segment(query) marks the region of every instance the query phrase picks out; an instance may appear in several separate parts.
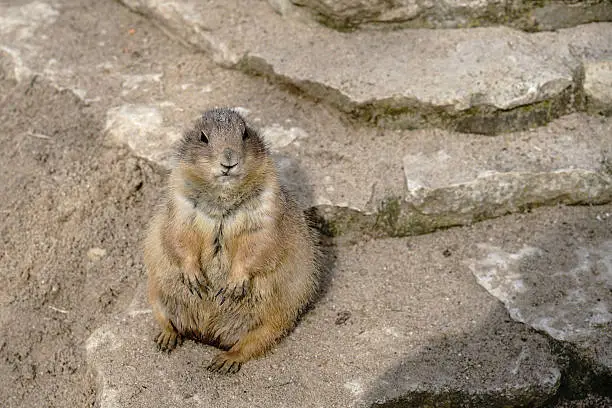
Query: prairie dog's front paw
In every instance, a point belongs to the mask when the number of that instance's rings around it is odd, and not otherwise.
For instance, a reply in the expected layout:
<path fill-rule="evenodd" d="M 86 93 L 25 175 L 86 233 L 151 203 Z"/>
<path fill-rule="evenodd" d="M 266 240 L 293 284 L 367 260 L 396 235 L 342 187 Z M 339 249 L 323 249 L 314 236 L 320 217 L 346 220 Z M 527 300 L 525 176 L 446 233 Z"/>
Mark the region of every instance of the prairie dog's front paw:
<path fill-rule="evenodd" d="M 250 279 L 245 276 L 238 278 L 230 279 L 224 288 L 219 289 L 215 296 L 223 304 L 226 298 L 240 299 L 246 296 L 250 290 Z"/>
<path fill-rule="evenodd" d="M 191 294 L 196 295 L 201 299 L 206 290 L 208 286 L 207 280 L 201 270 L 197 269 L 189 268 L 191 269 L 184 269 L 182 276 L 183 283 L 187 286 Z"/>

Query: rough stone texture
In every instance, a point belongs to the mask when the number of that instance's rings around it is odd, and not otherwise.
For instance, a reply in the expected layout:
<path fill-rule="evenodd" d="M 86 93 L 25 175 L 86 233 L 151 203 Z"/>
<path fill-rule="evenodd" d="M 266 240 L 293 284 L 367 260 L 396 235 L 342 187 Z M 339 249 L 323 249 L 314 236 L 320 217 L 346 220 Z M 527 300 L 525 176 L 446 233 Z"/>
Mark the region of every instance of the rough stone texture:
<path fill-rule="evenodd" d="M 38 1 L 34 1 L 22 6 L 16 6 L 2 5 L 2 13 L 0 16 L 0 34 L 4 39 L 8 37 L 16 41 L 29 39 L 33 36 L 37 28 L 42 25 L 52 24 L 60 13 L 50 5 L 46 3 Z"/>
<path fill-rule="evenodd" d="M 587 100 L 588 109 L 595 112 L 599 112 L 608 115 L 612 114 L 612 60 L 605 61 L 589 62 L 585 64 L 585 78 L 584 87 Z"/>
<path fill-rule="evenodd" d="M 386 127 L 415 128 L 431 126 L 446 127 L 462 131 L 489 134 L 541 125 L 560 115 L 583 108 L 582 91 L 583 72 L 581 55 L 575 51 L 585 39 L 594 45 L 590 53 L 612 49 L 612 24 L 604 23 L 567 29 L 560 33 L 528 34 L 503 27 L 455 30 L 401 30 L 388 32 L 370 31 L 343 33 L 298 19 L 284 18 L 266 6 L 244 9 L 238 3 L 216 1 L 205 5 L 196 1 L 123 0 L 131 9 L 153 17 L 178 38 L 210 54 L 219 64 L 269 76 L 281 82 L 290 84 L 313 96 L 327 101 L 339 109 Z"/>
<path fill-rule="evenodd" d="M 556 405 L 555 394 L 576 398 L 589 391 L 599 394 L 589 408 L 610 407 L 609 335 L 563 341 L 514 321 L 500 303 L 477 284 L 468 266 L 497 254 L 518 254 L 523 247 L 538 248 L 543 258 L 525 258 L 517 269 L 538 280 L 538 290 L 548 285 L 565 290 L 564 281 L 551 283 L 543 270 L 574 271 L 583 295 L 596 296 L 599 290 L 581 270 L 604 271 L 608 261 L 612 206 L 556 207 L 513 215 L 424 236 L 376 241 L 326 247 L 326 283 L 320 300 L 296 328 L 269 356 L 249 364 L 233 378 L 210 376 L 202 369 L 215 350 L 190 342 L 168 357 L 153 350 L 155 327 L 140 290 L 128 311 L 112 318 L 127 305 L 144 278 L 138 241 L 162 186 L 162 176 L 142 161 L 101 145 L 106 121 L 106 140 L 127 145 L 151 160 L 163 160 L 167 151 L 146 150 L 152 137 L 168 142 L 202 110 L 214 106 L 238 106 L 267 136 L 282 170 L 287 172 L 306 204 L 338 215 L 328 219 L 328 228 L 393 233 L 414 233 L 400 224 L 404 213 L 421 214 L 404 202 L 417 181 L 428 205 L 436 210 L 439 201 L 469 203 L 466 185 L 485 189 L 485 208 L 508 208 L 562 202 L 596 191 L 586 202 L 604 200 L 592 180 L 606 180 L 610 173 L 610 119 L 575 114 L 556 120 L 544 128 L 489 138 L 440 130 L 396 131 L 370 127 L 348 120 L 335 109 L 279 87 L 263 78 L 221 69 L 204 56 L 168 40 L 146 20 L 109 1 L 54 0 L 50 3 L 16 0 L 0 5 L 0 78 L 0 109 L 3 114 L 3 215 L 2 285 L 0 315 L 4 335 L 0 336 L 0 393 L 3 406 L 92 406 L 94 396 L 84 353 L 87 346 L 91 371 L 99 377 L 97 397 L 101 406 L 331 406 L 412 405 L 512 407 L 554 404 L 555 408 L 585 408 L 583 401 Z M 553 53 L 582 75 L 578 61 L 606 55 L 606 25 L 596 25 L 530 37 L 558 50 Z M 497 173 L 532 186 L 538 195 L 504 194 Z M 577 181 L 575 186 L 551 194 L 541 175 Z M 567 305 L 567 295 L 540 292 L 542 297 Z M 452 222 L 435 212 L 426 228 Z M 531 302 L 525 315 L 539 317 L 550 310 L 536 308 Z M 594 324 L 580 326 L 590 337 L 600 329 Z M 599 301 L 584 297 L 583 304 L 592 312 Z M 479 214 L 471 205 L 463 221 Z M 501 195 L 503 205 L 489 207 Z M 550 315 L 558 323 L 567 317 Z"/>
<path fill-rule="evenodd" d="M 34 45 L 32 39 L 39 28 L 52 24 L 60 13 L 50 5 L 39 1 L 35 1 L 21 6 L 10 6 L 7 4 L 0 4 L 0 58 L 3 62 L 3 70 L 8 77 L 20 82 L 25 79 L 30 77 L 31 73 L 29 68 L 25 65 L 22 59 L 22 52 L 19 48 L 26 48 L 30 53 L 37 52 L 38 46 Z"/>
<path fill-rule="evenodd" d="M 125 105 L 110 109 L 107 113 L 105 129 L 112 143 L 127 146 L 139 156 L 166 167 L 170 166 L 172 146 L 181 136 L 177 131 L 164 127 L 162 115 L 158 109 L 152 106 L 140 105 Z"/>
<path fill-rule="evenodd" d="M 480 248 L 487 256 L 472 263 L 471 268 L 479 283 L 504 304 L 513 319 L 527 324 L 535 329 L 546 333 L 555 339 L 573 345 L 582 355 L 584 360 L 592 361 L 600 375 L 608 381 L 612 380 L 612 240 L 593 241 L 587 245 L 568 240 L 568 252 L 551 254 L 548 248 L 525 246 L 515 253 L 487 244 L 481 244 Z M 599 218 L 604 223 L 612 214 L 606 213 Z"/>
<path fill-rule="evenodd" d="M 486 258 L 473 264 L 473 271 L 481 285 L 504 303 L 513 319 L 526 323 L 535 328 L 544 331 L 554 338 L 564 341 L 574 341 L 606 334 L 599 332 L 612 321 L 612 300 L 609 289 L 612 278 L 612 241 L 606 241 L 596 247 L 588 248 L 581 247 L 575 250 L 576 266 L 569 271 L 555 270 L 550 258 L 541 249 L 533 247 L 525 247 L 516 253 L 507 253 L 499 248 L 484 245 L 480 247 L 489 254 Z M 551 292 L 557 296 L 547 298 Z M 544 283 L 543 287 L 538 288 L 539 283 Z M 612 359 L 607 363 L 612 364 Z"/>
<path fill-rule="evenodd" d="M 364 26 L 378 25 L 378 27 L 393 26 L 424 28 L 473 27 L 498 24 L 509 25 L 528 30 L 549 30 L 573 26 L 591 22 L 612 20 L 612 9 L 606 0 L 587 1 L 570 1 L 536 2 L 529 0 L 513 0 L 509 1 L 495 0 L 447 0 L 439 1 L 417 0 L 370 1 L 360 0 L 285 0 L 284 3 L 291 3 L 309 9 L 318 20 L 324 24 L 341 29 L 348 29 Z M 278 6 L 279 0 L 269 1 Z M 289 7 L 284 5 L 284 11 Z"/>
<path fill-rule="evenodd" d="M 408 245 L 407 240 L 381 240 L 361 245 L 334 249 L 333 276 L 322 297 L 304 317 L 297 328 L 266 357 L 246 364 L 236 377 L 213 375 L 205 371 L 204 366 L 217 350 L 189 341 L 168 356 L 155 350 L 153 340 L 156 328 L 141 290 L 128 310 L 94 332 L 87 343 L 89 361 L 98 374 L 99 389 L 98 400 L 101 407 L 146 407 L 154 400 L 159 407 L 177 406 L 256 407 L 273 406 L 302 407 L 365 407 L 400 399 L 414 402 L 425 401 L 439 405 L 449 401 L 455 406 L 477 401 L 489 407 L 539 406 L 556 394 L 562 376 L 545 338 L 508 319 L 505 311 L 474 282 L 467 266 L 457 268 L 453 259 L 441 255 L 445 248 L 442 240 L 421 239 Z M 375 268 L 367 259 L 380 259 Z"/>
<path fill-rule="evenodd" d="M 288 128 L 277 124 L 261 126 L 262 134 L 270 143 L 283 178 L 305 207 L 314 207 L 327 223 L 328 232 L 333 235 L 351 234 L 360 231 L 376 235 L 413 235 L 455 225 L 462 225 L 542 205 L 602 203 L 612 200 L 612 137 L 612 120 L 595 118 L 580 114 L 573 114 L 555 121 L 546 127 L 489 138 L 439 130 L 391 132 L 383 137 L 376 137 L 370 134 L 353 134 L 353 140 L 348 141 L 345 133 L 322 135 L 294 126 Z M 128 135 L 132 140 L 114 139 L 131 147 L 135 154 L 167 167 L 170 163 L 163 159 L 175 137 L 163 140 L 166 136 L 178 134 L 188 124 L 179 122 L 171 110 L 164 119 L 157 117 L 146 125 L 132 123 L 131 127 L 144 129 L 138 132 L 118 121 L 109 121 L 106 128 L 109 134 Z M 132 108 L 112 108 L 109 118 Z M 260 119 L 249 113 L 248 118 L 261 125 Z"/>

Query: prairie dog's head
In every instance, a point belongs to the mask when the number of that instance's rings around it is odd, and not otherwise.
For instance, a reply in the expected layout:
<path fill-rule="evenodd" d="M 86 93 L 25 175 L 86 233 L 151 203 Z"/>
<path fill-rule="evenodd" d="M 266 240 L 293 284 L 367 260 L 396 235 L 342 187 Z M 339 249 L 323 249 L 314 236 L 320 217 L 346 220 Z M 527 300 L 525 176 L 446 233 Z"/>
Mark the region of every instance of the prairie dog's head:
<path fill-rule="evenodd" d="M 264 163 L 267 153 L 264 143 L 254 130 L 249 127 L 238 113 L 229 109 L 214 109 L 204 113 L 195 123 L 194 127 L 186 132 L 178 148 L 178 161 L 180 166 L 188 170 L 191 175 L 209 184 L 216 184 L 224 186 L 229 186 L 238 184 L 250 174 L 257 171 Z"/>

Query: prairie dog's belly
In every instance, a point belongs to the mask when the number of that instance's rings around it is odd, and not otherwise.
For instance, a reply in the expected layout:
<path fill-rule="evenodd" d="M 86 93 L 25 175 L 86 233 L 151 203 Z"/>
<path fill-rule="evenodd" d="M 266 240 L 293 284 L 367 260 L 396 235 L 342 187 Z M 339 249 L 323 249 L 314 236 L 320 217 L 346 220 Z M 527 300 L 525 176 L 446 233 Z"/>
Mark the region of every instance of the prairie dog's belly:
<path fill-rule="evenodd" d="M 207 279 L 211 288 L 218 290 L 224 286 L 227 281 L 227 279 L 231 265 L 231 263 L 227 256 L 227 252 L 220 248 L 211 260 L 207 259 L 203 256 L 201 258 L 201 265 L 202 271 Z"/>
<path fill-rule="evenodd" d="M 257 321 L 257 302 L 252 299 L 235 300 L 227 297 L 221 304 L 222 297 L 215 297 L 219 289 L 225 286 L 229 269 L 229 263 L 225 251 L 221 250 L 206 265 L 202 265 L 202 269 L 208 281 L 208 289 L 202 292 L 202 298 L 190 292 L 181 280 L 181 276 L 176 276 L 172 286 L 180 285 L 185 287 L 178 291 L 170 291 L 163 294 L 162 299 L 165 299 L 165 306 L 168 316 L 179 332 L 193 335 L 207 342 L 218 344 L 223 347 L 230 347 L 243 335 L 252 329 Z"/>

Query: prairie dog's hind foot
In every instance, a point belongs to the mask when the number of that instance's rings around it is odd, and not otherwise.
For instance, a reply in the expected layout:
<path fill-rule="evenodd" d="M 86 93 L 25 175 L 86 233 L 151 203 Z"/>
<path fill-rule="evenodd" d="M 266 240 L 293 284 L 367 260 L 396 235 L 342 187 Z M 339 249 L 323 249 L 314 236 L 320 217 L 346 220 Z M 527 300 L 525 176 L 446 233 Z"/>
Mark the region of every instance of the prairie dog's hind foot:
<path fill-rule="evenodd" d="M 283 335 L 283 330 L 268 323 L 265 323 L 260 326 L 243 335 L 238 342 L 231 347 L 228 351 L 221 352 L 215 356 L 207 368 L 210 371 L 226 374 L 233 374 L 239 371 L 243 363 L 253 358 L 263 354 Z"/>
<path fill-rule="evenodd" d="M 178 346 L 182 345 L 183 337 L 176 331 L 161 330 L 158 334 L 155 339 L 155 341 L 159 350 L 168 353 L 173 350 Z"/>
<path fill-rule="evenodd" d="M 237 360 L 238 354 L 234 353 L 228 351 L 220 353 L 215 356 L 207 367 L 207 371 L 216 372 L 222 374 L 234 374 L 238 372 L 242 366 L 242 362 Z"/>

